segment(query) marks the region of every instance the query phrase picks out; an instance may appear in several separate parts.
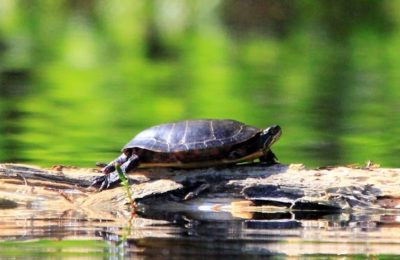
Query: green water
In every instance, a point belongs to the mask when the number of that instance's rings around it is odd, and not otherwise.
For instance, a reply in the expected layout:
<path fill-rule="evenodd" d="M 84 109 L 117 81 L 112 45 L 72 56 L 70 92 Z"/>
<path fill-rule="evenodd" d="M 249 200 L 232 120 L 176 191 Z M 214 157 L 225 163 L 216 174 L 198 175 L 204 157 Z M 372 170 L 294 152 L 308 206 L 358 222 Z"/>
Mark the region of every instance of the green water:
<path fill-rule="evenodd" d="M 91 259 L 108 257 L 112 255 L 111 253 L 107 253 L 108 244 L 102 241 L 82 240 L 65 240 L 61 241 L 53 240 L 33 240 L 31 241 L 9 242 L 0 242 L 0 251 L 1 249 L 0 257 L 4 258 L 15 259 L 16 257 L 36 259 L 64 258 L 77 259 Z"/>
<path fill-rule="evenodd" d="M 28 162 L 41 165 L 64 164 L 91 166 L 96 161 L 107 161 L 115 157 L 120 148 L 140 130 L 158 123 L 190 118 L 233 118 L 262 128 L 276 123 L 282 126 L 284 134 L 275 149 L 282 163 L 301 162 L 309 166 L 356 163 L 362 164 L 368 160 L 390 167 L 399 167 L 400 110 L 400 50 L 400 21 L 398 12 L 400 5 L 397 1 L 372 1 L 361 4 L 357 1 L 292 2 L 288 1 L 252 1 L 247 4 L 236 1 L 102 1 L 56 1 L 5 1 L 0 4 L 0 160 L 8 162 Z"/>
<path fill-rule="evenodd" d="M 85 167 L 100 161 L 106 162 L 116 157 L 121 147 L 142 129 L 160 123 L 191 118 L 233 118 L 261 128 L 278 123 L 284 131 L 281 140 L 274 145 L 274 152 L 282 163 L 302 163 L 310 167 L 330 165 L 363 164 L 369 159 L 385 167 L 400 167 L 398 156 L 400 151 L 400 1 L 285 1 L 263 0 L 241 1 L 236 0 L 106 1 L 53 1 L 1 0 L 0 5 L 0 162 L 19 162 L 47 166 L 61 164 Z M 99 247 L 105 246 L 100 240 Z"/>

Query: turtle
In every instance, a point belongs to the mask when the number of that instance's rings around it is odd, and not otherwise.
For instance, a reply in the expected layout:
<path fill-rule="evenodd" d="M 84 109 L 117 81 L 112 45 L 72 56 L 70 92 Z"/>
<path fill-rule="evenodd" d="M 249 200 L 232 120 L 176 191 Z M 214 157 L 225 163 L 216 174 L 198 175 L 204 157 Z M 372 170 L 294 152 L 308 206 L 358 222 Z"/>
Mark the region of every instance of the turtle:
<path fill-rule="evenodd" d="M 120 181 L 115 165 L 119 164 L 124 175 L 138 167 L 160 167 L 183 168 L 197 168 L 236 164 L 243 162 L 249 162 L 259 159 L 262 164 L 268 165 L 277 164 L 277 159 L 270 147 L 278 140 L 282 133 L 281 126 L 275 125 L 262 129 L 248 125 L 238 121 L 229 119 L 195 119 L 162 124 L 151 127 L 139 133 L 122 148 L 122 154 L 105 166 L 102 171 L 105 175 L 96 177 L 91 186 L 100 186 L 99 190 L 110 187 L 111 185 Z"/>

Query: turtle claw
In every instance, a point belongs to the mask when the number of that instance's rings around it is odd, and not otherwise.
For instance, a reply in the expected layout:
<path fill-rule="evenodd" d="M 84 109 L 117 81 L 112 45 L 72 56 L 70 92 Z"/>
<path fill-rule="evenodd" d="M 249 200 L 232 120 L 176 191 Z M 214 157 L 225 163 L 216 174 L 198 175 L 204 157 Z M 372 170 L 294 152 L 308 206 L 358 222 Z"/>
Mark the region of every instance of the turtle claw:
<path fill-rule="evenodd" d="M 100 186 L 98 191 L 102 191 L 105 187 L 106 190 L 110 185 L 110 184 L 107 177 L 105 176 L 103 177 L 105 177 L 102 183 L 101 182 L 101 186 Z"/>
<path fill-rule="evenodd" d="M 95 187 L 100 186 L 99 189 L 99 191 L 103 189 L 107 181 L 106 175 L 101 175 L 103 176 L 98 176 L 94 178 L 90 186 L 88 187 Z"/>
<path fill-rule="evenodd" d="M 114 184 L 118 183 L 120 182 L 119 178 L 117 179 L 111 174 L 106 174 L 108 175 L 98 176 L 94 178 L 92 184 L 89 186 L 99 187 L 98 191 L 102 191 L 103 189 L 107 189 Z"/>

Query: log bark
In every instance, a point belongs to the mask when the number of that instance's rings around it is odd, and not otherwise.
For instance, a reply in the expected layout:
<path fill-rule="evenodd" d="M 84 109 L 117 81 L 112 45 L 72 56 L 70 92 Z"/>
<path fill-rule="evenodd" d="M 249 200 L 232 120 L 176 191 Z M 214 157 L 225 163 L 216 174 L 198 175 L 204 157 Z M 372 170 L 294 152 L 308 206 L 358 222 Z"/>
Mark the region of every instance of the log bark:
<path fill-rule="evenodd" d="M 236 212 L 275 210 L 298 211 L 312 210 L 327 211 L 400 211 L 400 169 L 381 168 L 371 165 L 367 167 L 333 167 L 317 169 L 307 169 L 301 164 L 282 165 L 280 164 L 269 167 L 253 164 L 221 168 L 211 168 L 188 170 L 169 169 L 165 168 L 139 169 L 129 175 L 130 185 L 134 199 L 140 205 L 139 210 L 156 208 L 162 210 L 204 209 L 206 204 L 213 210 Z M 0 164 L 0 209 L 28 205 L 35 205 L 51 208 L 84 208 L 90 210 L 112 211 L 125 209 L 128 201 L 124 187 L 119 187 L 99 192 L 94 188 L 89 186 L 93 178 L 101 174 L 100 170 L 61 166 L 46 169 L 28 165 L 8 164 Z"/>

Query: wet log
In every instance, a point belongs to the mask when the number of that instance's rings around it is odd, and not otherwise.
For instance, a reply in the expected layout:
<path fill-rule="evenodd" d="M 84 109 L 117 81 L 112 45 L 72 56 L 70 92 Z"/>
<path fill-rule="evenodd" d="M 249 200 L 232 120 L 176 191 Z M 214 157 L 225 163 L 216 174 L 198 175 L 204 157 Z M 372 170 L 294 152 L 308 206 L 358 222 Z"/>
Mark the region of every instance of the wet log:
<path fill-rule="evenodd" d="M 250 164 L 221 168 L 212 168 L 184 170 L 160 168 L 148 169 L 139 169 L 129 175 L 130 186 L 133 197 L 139 206 L 139 210 L 147 210 L 156 208 L 160 210 L 196 210 L 196 209 L 233 212 L 240 211 L 307 211 L 311 210 L 328 211 L 400 211 L 400 169 L 380 168 L 370 164 L 366 167 L 329 167 L 317 169 L 307 169 L 301 164 L 284 165 L 280 164 L 268 167 L 256 164 Z M 95 188 L 89 186 L 93 178 L 101 174 L 100 170 L 61 166 L 46 169 L 33 166 L 13 164 L 0 164 L 0 208 L 35 205 L 50 208 L 84 208 L 88 210 L 112 211 L 126 209 L 128 200 L 124 186 L 98 192 Z"/>

